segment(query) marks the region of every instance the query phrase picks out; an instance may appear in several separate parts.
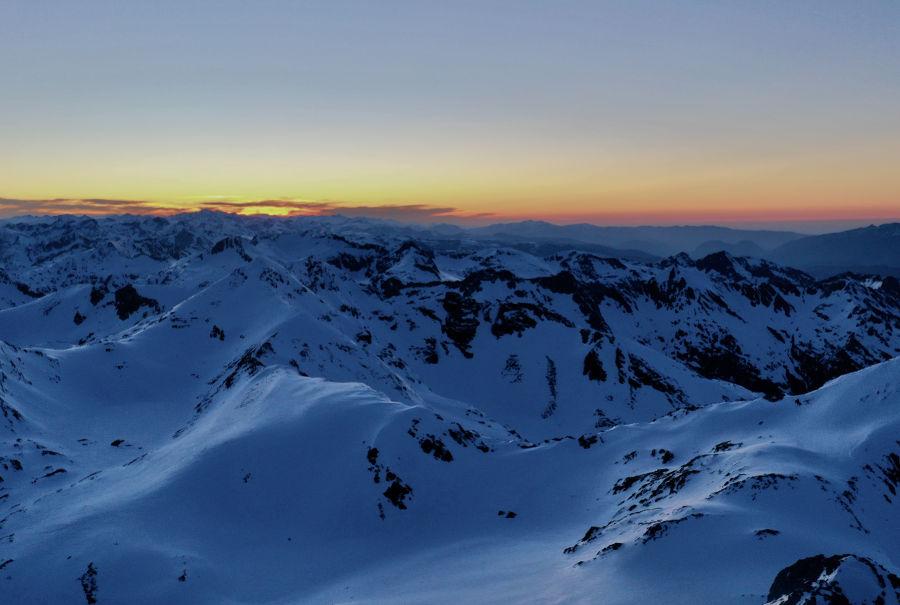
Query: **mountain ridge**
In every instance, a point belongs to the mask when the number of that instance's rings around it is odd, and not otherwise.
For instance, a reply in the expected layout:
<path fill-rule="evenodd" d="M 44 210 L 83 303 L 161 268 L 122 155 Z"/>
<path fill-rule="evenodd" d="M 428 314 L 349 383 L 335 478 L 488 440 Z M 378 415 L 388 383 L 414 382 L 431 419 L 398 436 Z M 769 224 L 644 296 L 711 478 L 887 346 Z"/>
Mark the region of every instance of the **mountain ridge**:
<path fill-rule="evenodd" d="M 480 241 L 451 248 L 369 221 L 253 219 L 205 216 L 51 221 L 44 225 L 0 224 L 0 253 L 8 278 L 0 287 L 0 539 L 5 591 L 17 600 L 166 602 L 447 601 L 463 595 L 480 602 L 587 600 L 600 589 L 615 603 L 668 597 L 668 602 L 765 602 L 802 589 L 810 569 L 830 570 L 854 589 L 892 596 L 878 581 L 896 573 L 896 526 L 891 521 L 897 485 L 900 325 L 900 282 L 850 274 L 820 281 L 798 270 L 719 252 L 695 260 L 683 254 L 652 262 L 613 258 L 573 250 L 541 256 Z"/>

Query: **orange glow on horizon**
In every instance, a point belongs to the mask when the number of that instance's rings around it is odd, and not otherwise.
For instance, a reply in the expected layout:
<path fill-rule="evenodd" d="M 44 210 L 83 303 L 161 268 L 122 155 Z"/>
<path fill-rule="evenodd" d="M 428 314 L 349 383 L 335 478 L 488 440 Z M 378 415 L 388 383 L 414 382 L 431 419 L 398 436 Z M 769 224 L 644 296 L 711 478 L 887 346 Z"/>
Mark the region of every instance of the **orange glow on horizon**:
<path fill-rule="evenodd" d="M 404 222 L 478 224 L 532 220 L 561 224 L 590 223 L 601 225 L 644 225 L 711 224 L 831 222 L 850 221 L 854 222 L 900 220 L 900 205 L 860 204 L 853 208 L 835 208 L 823 209 L 812 204 L 799 207 L 795 204 L 785 204 L 782 209 L 764 208 L 750 209 L 739 207 L 709 209 L 700 207 L 653 209 L 637 206 L 631 211 L 603 209 L 575 211 L 566 203 L 546 203 L 546 211 L 533 210 L 534 204 L 528 204 L 529 210 L 516 211 L 511 204 L 486 212 L 427 204 L 361 204 L 280 199 L 272 200 L 222 200 L 193 202 L 99 199 L 12 199 L 0 197 L 0 216 L 73 214 L 91 216 L 126 214 L 165 216 L 210 210 L 245 216 L 265 216 L 279 218 L 344 215 L 373 217 Z"/>

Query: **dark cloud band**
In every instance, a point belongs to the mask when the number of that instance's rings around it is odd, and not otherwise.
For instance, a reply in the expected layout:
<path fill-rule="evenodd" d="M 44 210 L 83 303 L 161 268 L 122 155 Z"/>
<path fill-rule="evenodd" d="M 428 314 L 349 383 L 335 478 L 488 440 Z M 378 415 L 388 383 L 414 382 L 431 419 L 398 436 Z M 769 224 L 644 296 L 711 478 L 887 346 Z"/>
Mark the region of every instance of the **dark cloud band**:
<path fill-rule="evenodd" d="M 492 217 L 491 213 L 467 213 L 453 207 L 420 204 L 357 205 L 337 202 L 274 199 L 244 202 L 224 200 L 203 202 L 190 206 L 175 208 L 148 201 L 107 199 L 100 198 L 82 199 L 62 198 L 29 200 L 9 198 L 0 198 L 0 216 L 71 214 L 98 215 L 131 214 L 169 215 L 187 211 L 210 210 L 234 213 L 242 213 L 247 210 L 264 213 L 266 209 L 275 209 L 288 216 L 329 216 L 334 215 L 361 216 L 413 222 L 456 221 L 469 221 Z"/>

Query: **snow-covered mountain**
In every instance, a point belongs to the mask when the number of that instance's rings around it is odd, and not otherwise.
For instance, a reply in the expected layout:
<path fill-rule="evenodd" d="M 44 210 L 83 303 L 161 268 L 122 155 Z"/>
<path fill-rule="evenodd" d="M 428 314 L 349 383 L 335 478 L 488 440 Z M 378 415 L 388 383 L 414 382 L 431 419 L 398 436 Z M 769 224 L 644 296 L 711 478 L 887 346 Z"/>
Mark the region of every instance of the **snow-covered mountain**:
<path fill-rule="evenodd" d="M 693 261 L 686 254 L 655 261 L 616 259 L 573 248 L 540 255 L 442 231 L 347 218 L 248 218 L 207 212 L 169 217 L 35 218 L 0 221 L 0 583 L 13 602 L 250 603 L 337 602 L 585 602 L 750 603 L 897 602 L 900 526 L 895 520 L 900 461 L 900 282 L 849 275 L 822 281 L 767 262 L 717 253 Z"/>
<path fill-rule="evenodd" d="M 769 256 L 775 261 L 803 268 L 811 273 L 824 276 L 849 271 L 877 273 L 883 275 L 900 276 L 900 222 L 880 225 L 827 234 L 806 237 L 785 243 L 771 252 Z"/>

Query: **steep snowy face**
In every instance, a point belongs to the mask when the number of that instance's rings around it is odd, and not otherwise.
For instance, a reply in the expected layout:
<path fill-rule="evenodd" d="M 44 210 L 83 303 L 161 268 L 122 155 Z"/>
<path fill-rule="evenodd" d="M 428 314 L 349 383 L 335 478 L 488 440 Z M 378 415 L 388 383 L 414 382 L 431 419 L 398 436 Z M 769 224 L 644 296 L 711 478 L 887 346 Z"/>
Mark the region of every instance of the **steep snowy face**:
<path fill-rule="evenodd" d="M 7 341 L 23 345 L 57 346 L 100 344 L 162 323 L 187 332 L 170 338 L 187 347 L 215 325 L 218 334 L 238 334 L 245 349 L 269 338 L 280 363 L 292 363 L 306 374 L 340 380 L 359 380 L 409 402 L 438 397 L 467 402 L 534 438 L 579 433 L 612 423 L 651 419 L 679 407 L 764 394 L 770 398 L 810 391 L 832 378 L 890 358 L 900 352 L 900 289 L 896 281 L 847 276 L 819 282 L 797 271 L 717 253 L 695 262 L 683 255 L 652 264 L 628 262 L 575 251 L 542 259 L 519 251 L 438 238 L 410 239 L 409 229 L 356 219 L 245 219 L 211 212 L 167 218 L 50 219 L 3 223 L 0 254 L 7 262 L 0 289 L 6 309 L 0 312 L 0 330 Z M 244 325 L 267 325 L 250 343 Z"/>
<path fill-rule="evenodd" d="M 719 253 L 695 261 L 682 255 L 647 264 L 574 251 L 544 256 L 361 219 L 255 219 L 204 213 L 165 218 L 39 219 L 0 222 L 0 582 L 21 602 L 226 602 L 459 601 L 462 583 L 476 602 L 585 600 L 602 588 L 609 602 L 811 602 L 808 595 L 858 594 L 891 603 L 900 535 L 893 519 L 900 471 L 898 353 L 900 349 L 900 283 L 851 275 L 820 281 L 794 270 Z"/>

